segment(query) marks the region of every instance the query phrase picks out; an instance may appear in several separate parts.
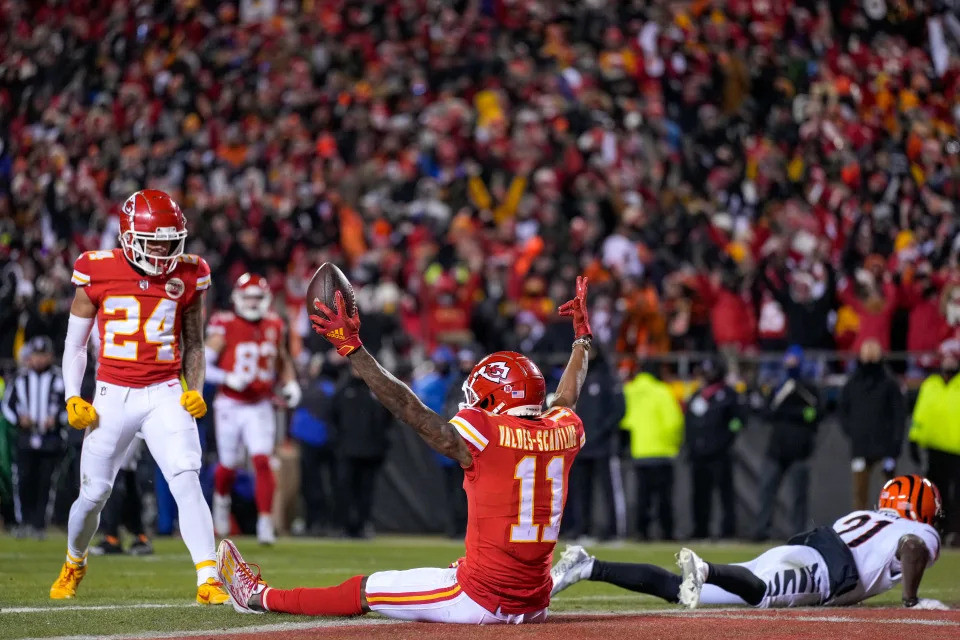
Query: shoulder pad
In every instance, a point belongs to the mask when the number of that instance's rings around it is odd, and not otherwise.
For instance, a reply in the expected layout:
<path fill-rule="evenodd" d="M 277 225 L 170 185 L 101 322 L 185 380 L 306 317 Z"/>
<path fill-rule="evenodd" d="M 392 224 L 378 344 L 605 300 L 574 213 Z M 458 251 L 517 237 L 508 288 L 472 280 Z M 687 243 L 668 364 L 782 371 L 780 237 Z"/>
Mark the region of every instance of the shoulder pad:
<path fill-rule="evenodd" d="M 210 323 L 214 323 L 223 324 L 228 323 L 234 320 L 235 316 L 234 311 L 224 310 L 220 310 L 222 311 L 217 311 L 212 314 L 210 319 Z"/>
<path fill-rule="evenodd" d="M 75 261 L 71 281 L 76 286 L 88 286 L 91 282 L 91 276 L 98 264 L 104 264 L 104 261 L 112 261 L 116 256 L 113 251 L 105 250 L 88 251 L 81 254 Z"/>

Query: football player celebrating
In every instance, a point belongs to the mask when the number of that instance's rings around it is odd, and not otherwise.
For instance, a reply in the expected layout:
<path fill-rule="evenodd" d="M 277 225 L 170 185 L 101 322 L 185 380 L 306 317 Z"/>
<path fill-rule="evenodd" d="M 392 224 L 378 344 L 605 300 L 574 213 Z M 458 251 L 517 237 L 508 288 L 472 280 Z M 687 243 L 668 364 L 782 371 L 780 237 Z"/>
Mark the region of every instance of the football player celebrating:
<path fill-rule="evenodd" d="M 372 610 L 395 619 L 473 624 L 541 622 L 546 619 L 552 585 L 549 571 L 565 501 L 569 468 L 584 442 L 583 424 L 573 411 L 586 373 L 591 336 L 586 307 L 587 279 L 578 277 L 575 298 L 560 308 L 560 314 L 573 317 L 576 337 L 568 364 L 557 389 L 553 407 L 543 412 L 546 390 L 543 376 L 532 361 L 516 352 L 496 352 L 485 357 L 475 366 L 464 383 L 465 404 L 449 422 L 424 406 L 408 387 L 384 370 L 359 341 L 359 313 L 348 316 L 341 293 L 336 292 L 336 312 L 315 301 L 318 314 L 311 317 L 315 329 L 330 340 L 386 407 L 402 422 L 413 427 L 432 448 L 459 462 L 464 469 L 468 508 L 466 555 L 452 567 L 379 572 L 352 578 L 333 588 L 268 589 L 250 569 L 230 540 L 221 541 L 217 562 L 237 611 L 337 616 L 359 615 Z"/>
<path fill-rule="evenodd" d="M 213 404 L 219 463 L 215 469 L 213 504 L 214 529 L 218 535 L 227 536 L 230 532 L 230 496 L 241 457 L 241 444 L 250 457 L 255 471 L 255 495 L 258 512 L 257 535 L 260 544 L 274 544 L 275 538 L 272 505 L 275 483 L 270 458 L 274 451 L 276 432 L 276 414 L 271 401 L 279 367 L 283 384 L 281 393 L 287 406 L 294 407 L 299 403 L 301 392 L 287 345 L 283 320 L 271 310 L 272 295 L 264 277 L 247 273 L 238 278 L 231 297 L 235 311 L 215 313 L 208 325 L 206 349 L 206 380 L 221 385 Z"/>
<path fill-rule="evenodd" d="M 941 541 L 937 527 L 942 519 L 941 499 L 937 487 L 918 474 L 892 478 L 883 487 L 876 511 L 854 511 L 838 520 L 830 527 L 821 527 L 791 538 L 786 545 L 773 548 L 747 563 L 729 565 L 706 563 L 689 549 L 682 549 L 677 558 L 683 575 L 677 575 L 652 565 L 603 562 L 590 556 L 579 546 L 569 546 L 552 572 L 554 582 L 553 596 L 581 580 L 606 582 L 693 608 L 701 604 L 748 605 L 764 608 L 825 605 L 830 606 L 853 605 L 885 592 L 901 582 L 903 606 L 916 609 L 947 609 L 940 601 L 918 598 L 918 590 L 924 572 L 938 560 Z"/>
<path fill-rule="evenodd" d="M 181 535 L 190 552 L 197 574 L 197 603 L 222 605 L 228 598 L 217 578 L 214 535 L 210 511 L 204 498 L 198 476 L 201 463 L 201 448 L 195 420 L 207 412 L 200 391 L 204 383 L 203 294 L 210 285 L 210 270 L 203 258 L 183 253 L 187 222 L 178 205 L 165 192 L 144 189 L 131 195 L 121 207 L 119 249 L 86 252 L 76 260 L 72 280 L 76 288 L 64 346 L 63 371 L 69 424 L 76 429 L 91 428 L 83 443 L 80 465 L 82 480 L 80 492 L 69 513 L 66 562 L 49 592 L 52 599 L 72 598 L 87 569 L 87 550 L 127 449 L 140 433 L 168 483 L 178 506 Z M 86 344 L 96 322 L 100 339 L 95 399 L 92 405 L 79 396 L 86 360 Z"/>

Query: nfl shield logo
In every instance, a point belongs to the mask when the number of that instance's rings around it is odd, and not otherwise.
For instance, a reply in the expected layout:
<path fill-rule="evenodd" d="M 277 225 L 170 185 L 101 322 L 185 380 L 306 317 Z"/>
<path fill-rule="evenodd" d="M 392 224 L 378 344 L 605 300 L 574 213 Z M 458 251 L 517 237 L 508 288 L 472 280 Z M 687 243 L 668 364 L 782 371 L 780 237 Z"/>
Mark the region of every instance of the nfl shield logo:
<path fill-rule="evenodd" d="M 147 290 L 149 286 L 149 284 L 147 280 L 142 280 L 139 282 L 139 286 L 141 290 Z"/>

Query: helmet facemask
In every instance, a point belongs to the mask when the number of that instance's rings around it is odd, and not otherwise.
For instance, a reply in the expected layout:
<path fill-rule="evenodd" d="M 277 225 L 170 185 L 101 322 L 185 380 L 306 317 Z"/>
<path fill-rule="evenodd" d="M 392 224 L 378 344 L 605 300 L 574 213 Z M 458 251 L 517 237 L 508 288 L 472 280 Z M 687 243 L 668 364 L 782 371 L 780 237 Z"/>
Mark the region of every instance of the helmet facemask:
<path fill-rule="evenodd" d="M 178 230 L 174 227 L 162 227 L 153 232 L 139 232 L 128 230 L 121 233 L 119 239 L 125 255 L 129 261 L 148 275 L 156 276 L 171 272 L 176 266 L 178 258 L 183 254 L 187 230 Z M 153 253 L 148 249 L 148 242 L 167 242 L 171 243 L 165 255 Z"/>
<path fill-rule="evenodd" d="M 475 392 L 470 384 L 469 376 L 462 384 L 462 390 L 464 394 L 465 402 L 462 402 L 458 405 L 460 410 L 474 407 L 480 400 L 479 396 Z"/>
<path fill-rule="evenodd" d="M 245 289 L 235 289 L 232 295 L 235 311 L 237 315 L 246 320 L 253 322 L 261 320 L 269 311 L 272 301 L 272 297 L 269 291 L 265 291 L 258 287 L 252 287 Z"/>

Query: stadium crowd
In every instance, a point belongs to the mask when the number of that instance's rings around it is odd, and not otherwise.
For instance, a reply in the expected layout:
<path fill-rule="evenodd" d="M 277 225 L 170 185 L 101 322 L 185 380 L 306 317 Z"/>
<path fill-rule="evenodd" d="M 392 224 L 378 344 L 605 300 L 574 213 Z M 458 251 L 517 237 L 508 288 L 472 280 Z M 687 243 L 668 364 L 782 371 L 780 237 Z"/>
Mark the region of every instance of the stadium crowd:
<path fill-rule="evenodd" d="M 885 348 L 934 351 L 948 334 L 946 314 L 960 309 L 957 199 L 959 159 L 957 17 L 932 3 L 798 2 L 535 2 L 531 1 L 391 2 L 91 2 L 4 3 L 8 30 L 1 42 L 0 246 L 3 262 L 1 357 L 12 358 L 14 339 L 61 331 L 71 263 L 80 250 L 113 246 L 119 202 L 138 187 L 165 188 L 179 200 L 191 221 L 189 250 L 204 255 L 214 268 L 215 306 L 225 306 L 230 284 L 245 270 L 261 271 L 295 308 L 314 266 L 328 257 L 348 266 L 354 281 L 368 289 L 361 301 L 396 318 L 400 334 L 430 346 L 474 336 L 486 350 L 499 346 L 511 334 L 528 344 L 548 330 L 549 313 L 579 269 L 592 277 L 599 337 L 627 357 L 685 348 L 778 349 L 792 343 L 811 348 L 857 349 L 864 338 L 877 337 Z"/>
<path fill-rule="evenodd" d="M 115 246 L 119 203 L 144 186 L 168 191 L 181 203 L 191 226 L 187 250 L 204 256 L 213 268 L 212 307 L 228 308 L 230 285 L 245 270 L 266 274 L 304 343 L 295 347 L 305 374 L 314 346 L 302 309 L 307 280 L 324 259 L 346 266 L 358 290 L 367 347 L 392 353 L 395 366 L 414 365 L 443 345 L 549 354 L 567 349 L 569 328 L 550 319 L 577 272 L 590 276 L 595 336 L 613 356 L 621 378 L 633 377 L 640 359 L 674 350 L 783 351 L 788 345 L 859 353 L 865 342 L 878 341 L 882 350 L 960 354 L 960 139 L 960 56 L 960 23 L 948 2 L 734 1 L 400 0 L 351 3 L 340 0 L 136 1 L 49 0 L 36 3 L 0 2 L 6 28 L 0 40 L 0 359 L 12 363 L 24 342 L 40 335 L 62 344 L 73 260 L 83 250 Z"/>

